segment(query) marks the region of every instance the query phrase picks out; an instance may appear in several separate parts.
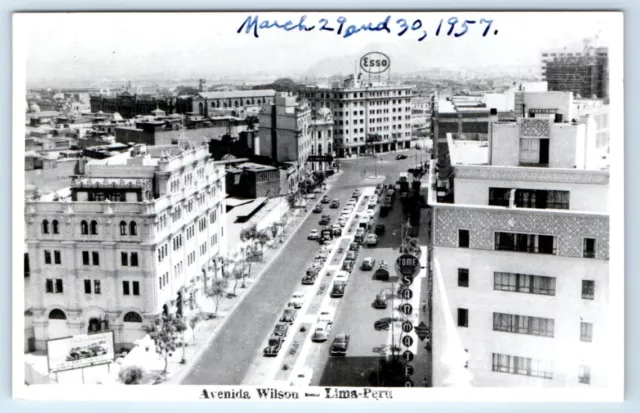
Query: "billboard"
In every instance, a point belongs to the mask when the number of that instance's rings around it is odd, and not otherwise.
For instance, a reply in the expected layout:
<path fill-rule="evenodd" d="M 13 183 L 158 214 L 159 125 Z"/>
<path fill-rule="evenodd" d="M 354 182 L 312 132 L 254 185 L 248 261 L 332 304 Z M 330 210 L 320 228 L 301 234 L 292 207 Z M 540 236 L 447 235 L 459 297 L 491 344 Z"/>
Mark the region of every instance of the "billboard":
<path fill-rule="evenodd" d="M 93 366 L 113 362 L 115 358 L 113 331 L 99 333 L 78 335 L 70 337 L 48 340 L 47 343 L 47 355 L 49 372 L 57 372 Z"/>

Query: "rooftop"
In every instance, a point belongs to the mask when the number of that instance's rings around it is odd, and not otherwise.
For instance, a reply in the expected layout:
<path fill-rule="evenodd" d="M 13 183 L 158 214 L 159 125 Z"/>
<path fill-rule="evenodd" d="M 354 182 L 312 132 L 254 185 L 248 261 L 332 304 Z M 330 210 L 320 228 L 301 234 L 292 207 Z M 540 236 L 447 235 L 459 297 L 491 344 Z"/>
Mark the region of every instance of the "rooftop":
<path fill-rule="evenodd" d="M 452 166 L 461 165 L 488 165 L 488 159 L 489 151 L 487 142 L 477 141 L 454 140 L 451 136 L 451 134 L 447 134 L 449 143 L 449 152 Z"/>
<path fill-rule="evenodd" d="M 246 90 L 230 91 L 208 92 L 201 92 L 197 95 L 206 99 L 235 98 L 257 97 L 268 96 L 275 96 L 276 91 L 272 89 L 266 89 L 262 90 Z"/>

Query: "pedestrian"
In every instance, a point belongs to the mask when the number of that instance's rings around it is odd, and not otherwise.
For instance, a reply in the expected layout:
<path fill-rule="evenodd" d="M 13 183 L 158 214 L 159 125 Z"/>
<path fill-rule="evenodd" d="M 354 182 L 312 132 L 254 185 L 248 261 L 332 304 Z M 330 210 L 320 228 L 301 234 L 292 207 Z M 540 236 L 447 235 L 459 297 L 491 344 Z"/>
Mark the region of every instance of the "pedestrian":
<path fill-rule="evenodd" d="M 427 387 L 427 384 L 428 382 L 426 377 L 424 377 L 422 382 L 422 386 L 425 387 Z"/>
<path fill-rule="evenodd" d="M 427 305 L 426 300 L 423 300 L 422 303 L 422 311 L 425 312 L 426 312 Z"/>

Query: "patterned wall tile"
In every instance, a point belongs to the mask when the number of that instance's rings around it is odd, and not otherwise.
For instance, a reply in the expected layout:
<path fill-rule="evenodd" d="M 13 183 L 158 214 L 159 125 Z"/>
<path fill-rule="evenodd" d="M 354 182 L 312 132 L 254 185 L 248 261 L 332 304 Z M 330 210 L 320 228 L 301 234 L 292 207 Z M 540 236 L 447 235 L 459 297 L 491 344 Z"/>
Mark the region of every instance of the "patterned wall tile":
<path fill-rule="evenodd" d="M 520 132 L 520 137 L 550 137 L 550 119 L 532 118 L 522 118 L 519 120 Z"/>
<path fill-rule="evenodd" d="M 584 216 L 569 214 L 539 213 L 525 213 L 506 210 L 502 211 L 498 210 L 493 211 L 476 208 L 436 207 L 435 214 L 435 246 L 457 247 L 459 229 L 468 229 L 470 233 L 470 248 L 490 250 L 494 250 L 494 232 L 498 231 L 552 235 L 557 236 L 557 251 L 559 256 L 582 257 L 583 251 L 583 238 L 596 238 L 597 258 L 609 259 L 609 217 L 595 216 Z"/>
<path fill-rule="evenodd" d="M 491 180 L 541 182 L 566 183 L 592 184 L 607 185 L 609 182 L 609 175 L 608 171 L 591 171 L 587 172 L 570 170 L 564 171 L 555 170 L 555 171 L 544 168 L 526 168 L 518 167 L 514 168 L 502 167 L 472 166 L 455 166 L 455 176 L 458 178 L 468 179 Z"/>

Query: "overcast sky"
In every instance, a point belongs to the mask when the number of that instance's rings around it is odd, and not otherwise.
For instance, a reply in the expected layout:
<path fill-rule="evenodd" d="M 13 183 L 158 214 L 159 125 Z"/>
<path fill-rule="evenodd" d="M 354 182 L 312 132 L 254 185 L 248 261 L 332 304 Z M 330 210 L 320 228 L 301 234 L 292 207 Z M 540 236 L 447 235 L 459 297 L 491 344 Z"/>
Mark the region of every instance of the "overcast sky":
<path fill-rule="evenodd" d="M 538 65 L 540 51 L 549 47 L 579 44 L 583 38 L 599 35 L 599 42 L 608 45 L 616 38 L 619 25 L 612 23 L 613 13 L 465 13 L 459 12 L 437 13 L 307 13 L 307 25 L 317 25 L 316 30 L 306 32 L 265 29 L 259 31 L 260 37 L 236 32 L 249 13 L 184 13 L 40 14 L 22 15 L 16 19 L 16 38 L 27 50 L 27 83 L 68 79 L 86 79 L 98 81 L 108 78 L 139 78 L 147 76 L 171 78 L 199 77 L 212 78 L 238 75 L 271 74 L 279 76 L 305 74 L 319 62 L 346 56 L 358 56 L 363 52 L 378 50 L 387 53 L 396 64 L 393 68 L 403 72 L 432 67 L 459 68 L 528 65 Z M 355 24 L 377 23 L 390 14 L 392 32 L 362 32 L 345 39 L 335 33 L 318 31 L 318 20 L 326 16 L 334 28 L 336 19 L 342 15 Z M 483 25 L 472 25 L 467 34 L 458 38 L 445 36 L 448 26 L 444 24 L 439 37 L 434 36 L 440 18 L 448 19 L 453 16 L 467 20 L 494 19 L 488 37 L 482 37 Z M 397 36 L 400 27 L 394 21 L 405 17 L 410 23 L 419 18 L 427 32 L 427 38 L 422 42 L 417 41 L 423 31 L 409 31 L 401 37 Z M 297 22 L 302 12 L 288 13 L 259 13 L 260 19 Z"/>

